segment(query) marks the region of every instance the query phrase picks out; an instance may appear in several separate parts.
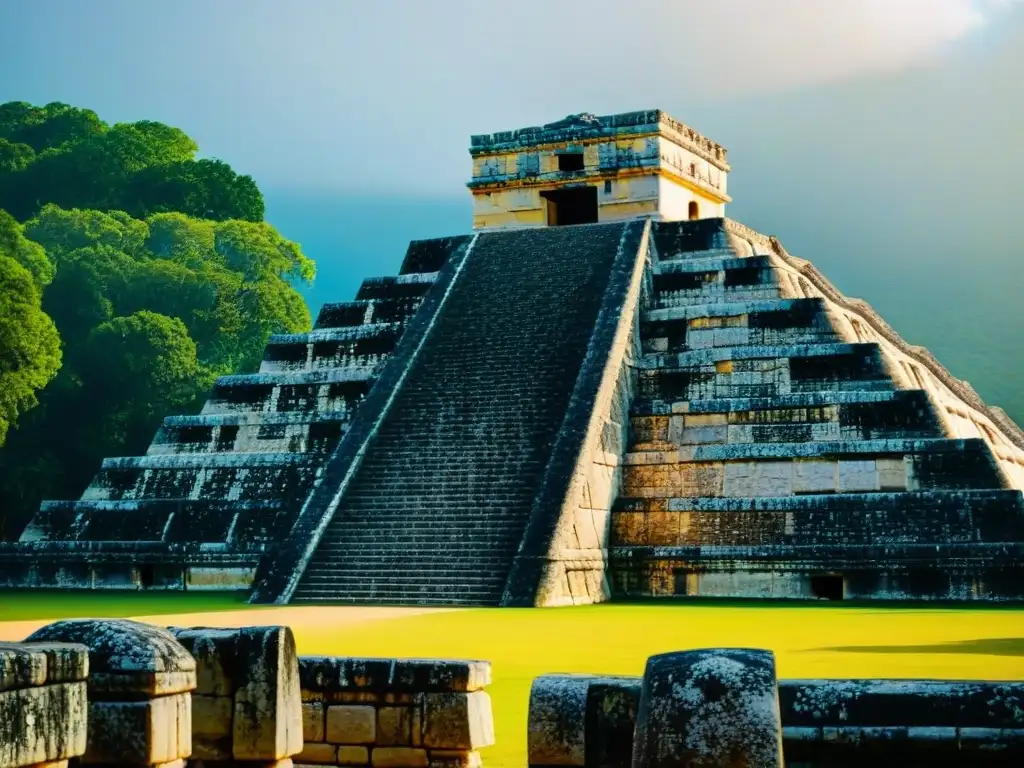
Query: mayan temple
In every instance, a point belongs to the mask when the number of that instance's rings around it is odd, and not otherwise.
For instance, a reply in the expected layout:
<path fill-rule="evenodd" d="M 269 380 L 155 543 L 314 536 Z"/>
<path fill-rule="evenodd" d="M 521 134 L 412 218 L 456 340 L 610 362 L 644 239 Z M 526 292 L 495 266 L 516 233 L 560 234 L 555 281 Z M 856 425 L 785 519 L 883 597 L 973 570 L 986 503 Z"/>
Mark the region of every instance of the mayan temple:
<path fill-rule="evenodd" d="M 46 502 L 15 544 L 0 545 L 0 585 L 94 589 L 251 590 L 251 601 L 550 606 L 624 599 L 692 596 L 817 599 L 1014 600 L 1024 598 L 1024 432 L 924 350 L 904 342 L 866 303 L 844 297 L 810 263 L 790 255 L 778 241 L 726 218 L 728 162 L 725 149 L 659 110 L 610 116 L 576 115 L 548 125 L 471 137 L 473 232 L 410 244 L 398 276 L 366 279 L 352 301 L 324 305 L 310 333 L 272 336 L 258 373 L 221 377 L 199 415 L 168 416 L 144 456 L 107 458 L 80 500 Z"/>

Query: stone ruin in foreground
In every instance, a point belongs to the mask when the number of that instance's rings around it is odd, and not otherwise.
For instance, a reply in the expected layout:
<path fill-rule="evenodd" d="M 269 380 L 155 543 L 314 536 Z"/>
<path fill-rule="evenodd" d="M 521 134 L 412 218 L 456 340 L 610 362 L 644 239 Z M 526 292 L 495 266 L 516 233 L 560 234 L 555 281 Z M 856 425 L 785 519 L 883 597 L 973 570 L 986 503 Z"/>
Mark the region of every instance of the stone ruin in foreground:
<path fill-rule="evenodd" d="M 33 633 L 23 644 L 0 643 L 0 768 L 133 768 L 317 768 L 483 768 L 482 750 L 495 744 L 488 662 L 297 656 L 292 631 L 280 626 L 234 629 L 162 628 L 127 620 L 83 620 L 58 621 Z M 659 655 L 649 659 L 642 678 L 548 674 L 534 679 L 529 702 L 526 763 L 531 768 L 789 768 L 984 766 L 1020 766 L 1024 760 L 1024 683 L 896 680 L 777 680 L 773 653 L 756 649 L 705 649 Z"/>
<path fill-rule="evenodd" d="M 252 601 L 549 606 L 646 597 L 701 596 L 807 598 L 1013 600 L 1024 598 L 1024 434 L 1001 410 L 988 407 L 923 349 L 908 345 L 863 302 L 844 298 L 810 263 L 791 256 L 779 242 L 726 218 L 726 150 L 657 110 L 606 117 L 579 115 L 554 124 L 472 138 L 474 233 L 411 243 L 398 276 L 365 280 L 353 301 L 324 306 L 311 333 L 272 336 L 259 373 L 220 377 L 200 415 L 167 417 L 144 457 L 107 458 L 80 500 L 46 502 L 15 544 L 0 545 L 0 581 L 4 586 L 251 590 Z"/>

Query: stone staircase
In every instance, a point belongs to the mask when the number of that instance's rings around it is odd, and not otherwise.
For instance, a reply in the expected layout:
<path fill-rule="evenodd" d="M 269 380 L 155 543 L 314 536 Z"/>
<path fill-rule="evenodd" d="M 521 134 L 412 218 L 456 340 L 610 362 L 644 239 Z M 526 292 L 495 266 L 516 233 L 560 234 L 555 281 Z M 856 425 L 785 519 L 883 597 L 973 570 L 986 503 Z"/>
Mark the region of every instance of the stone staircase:
<path fill-rule="evenodd" d="M 365 453 L 298 581 L 291 602 L 393 603 L 498 605 L 573 392 L 616 257 L 629 225 L 611 224 L 481 234 L 469 252 L 450 293 L 374 435 L 366 442 Z"/>
<path fill-rule="evenodd" d="M 0 548 L 0 583 L 12 586 L 112 586 L 182 588 L 249 586 L 260 557 L 287 533 L 332 451 L 340 440 L 452 249 L 468 241 L 467 237 L 412 242 L 399 276 L 364 280 L 353 302 L 324 305 L 310 333 L 272 335 L 258 373 L 219 377 L 199 415 L 166 417 L 144 456 L 107 458 L 79 501 L 46 501 L 16 544 Z"/>
<path fill-rule="evenodd" d="M 1009 490 L 987 443 L 980 439 L 947 439 L 925 391 L 896 389 L 876 343 L 844 343 L 835 331 L 821 299 L 784 299 L 768 256 L 737 257 L 716 234 L 685 222 L 655 225 L 656 261 L 652 307 L 642 315 L 638 391 L 631 413 L 631 443 L 624 458 L 622 485 L 609 532 L 612 594 L 622 597 L 682 596 L 913 599 L 1020 599 L 1024 594 L 1020 568 L 1024 558 L 1024 505 L 1019 491 Z"/>

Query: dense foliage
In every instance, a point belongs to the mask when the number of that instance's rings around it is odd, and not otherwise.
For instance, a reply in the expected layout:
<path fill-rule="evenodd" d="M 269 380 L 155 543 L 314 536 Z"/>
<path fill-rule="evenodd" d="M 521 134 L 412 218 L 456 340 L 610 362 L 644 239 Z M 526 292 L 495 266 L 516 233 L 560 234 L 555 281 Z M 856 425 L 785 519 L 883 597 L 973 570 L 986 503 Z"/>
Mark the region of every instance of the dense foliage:
<path fill-rule="evenodd" d="M 107 126 L 93 111 L 56 103 L 39 108 L 21 101 L 0 105 L 0 207 L 22 221 L 34 216 L 48 202 L 64 207 L 124 211 L 140 219 L 159 212 L 180 212 L 193 217 L 218 220 L 239 219 L 256 222 L 263 220 L 265 202 L 250 176 L 239 176 L 226 164 L 217 160 L 196 160 L 197 144 L 181 130 L 150 121 Z"/>
<path fill-rule="evenodd" d="M 311 315 L 294 284 L 312 280 L 315 265 L 263 220 L 263 197 L 249 177 L 239 176 L 221 161 L 195 160 L 196 144 L 178 129 L 150 122 L 106 126 L 93 112 L 55 103 L 41 108 L 14 102 L 0 106 L 0 203 L 11 215 L 0 210 L 0 446 L 0 538 L 16 536 L 43 498 L 77 498 L 104 457 L 142 453 L 164 416 L 197 408 L 216 375 L 255 369 L 270 333 L 308 330 Z"/>

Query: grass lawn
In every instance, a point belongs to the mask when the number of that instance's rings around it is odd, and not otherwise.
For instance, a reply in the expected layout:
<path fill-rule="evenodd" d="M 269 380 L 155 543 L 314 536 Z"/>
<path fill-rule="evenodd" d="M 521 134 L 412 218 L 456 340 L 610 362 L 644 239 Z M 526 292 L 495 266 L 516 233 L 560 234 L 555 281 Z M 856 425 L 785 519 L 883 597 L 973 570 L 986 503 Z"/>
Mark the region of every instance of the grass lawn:
<path fill-rule="evenodd" d="M 240 601 L 226 596 L 0 593 L 0 640 L 20 639 L 37 627 L 55 619 L 77 616 L 130 616 L 167 624 L 231 625 L 285 623 L 294 629 L 301 654 L 476 658 L 492 661 L 494 682 L 491 688 L 498 745 L 483 751 L 485 767 L 520 768 L 525 765 L 526 715 L 530 683 L 535 676 L 556 671 L 640 675 L 649 655 L 672 650 L 720 646 L 766 647 L 776 652 L 780 677 L 874 677 L 988 679 L 1024 679 L 1024 609 L 894 608 L 873 606 L 694 603 L 683 605 L 617 605 L 541 610 L 499 609 L 432 611 L 330 607 L 250 608 Z"/>

